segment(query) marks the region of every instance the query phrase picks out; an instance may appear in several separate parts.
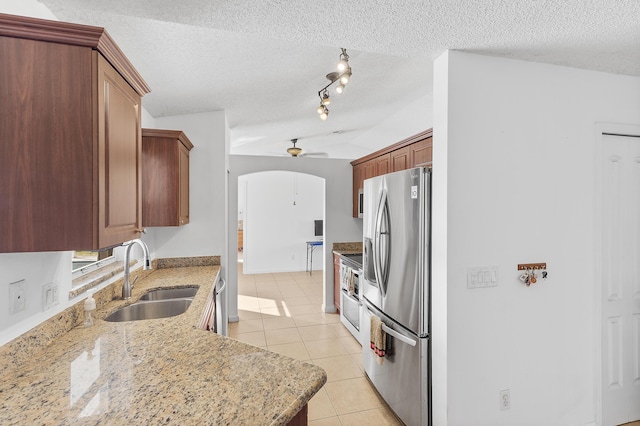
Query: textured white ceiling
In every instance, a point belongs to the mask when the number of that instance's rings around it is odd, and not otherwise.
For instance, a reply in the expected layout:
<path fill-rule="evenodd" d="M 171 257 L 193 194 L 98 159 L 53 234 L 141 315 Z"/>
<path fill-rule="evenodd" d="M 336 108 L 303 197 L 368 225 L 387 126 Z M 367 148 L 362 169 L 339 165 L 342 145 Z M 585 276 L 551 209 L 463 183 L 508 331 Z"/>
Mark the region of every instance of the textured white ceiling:
<path fill-rule="evenodd" d="M 231 127 L 232 153 L 277 154 L 289 145 L 288 140 L 295 137 L 305 138 L 334 157 L 358 157 L 362 151 L 345 149 L 343 145 L 400 107 L 432 91 L 432 61 L 446 49 L 457 49 L 478 53 L 636 76 L 640 76 L 640 1 L 636 0 L 363 0 L 357 1 L 251 0 L 41 0 L 60 20 L 105 27 L 151 86 L 152 92 L 143 99 L 144 106 L 154 117 L 225 109 Z M 318 102 L 317 91 L 326 84 L 325 74 L 332 71 L 340 53 L 339 46 L 348 49 L 354 73 L 352 82 L 344 93 L 331 104 L 329 121 L 321 123 L 315 111 Z"/>

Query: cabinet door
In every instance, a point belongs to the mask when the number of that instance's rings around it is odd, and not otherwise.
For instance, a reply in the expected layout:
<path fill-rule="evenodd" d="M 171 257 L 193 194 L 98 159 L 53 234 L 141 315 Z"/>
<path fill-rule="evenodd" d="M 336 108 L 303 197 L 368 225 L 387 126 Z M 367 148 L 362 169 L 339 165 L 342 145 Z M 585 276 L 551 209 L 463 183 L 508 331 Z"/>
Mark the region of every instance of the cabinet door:
<path fill-rule="evenodd" d="M 334 253 L 334 304 L 338 311 L 340 311 L 340 255 Z"/>
<path fill-rule="evenodd" d="M 391 158 L 389 153 L 387 153 L 374 159 L 375 163 L 375 176 L 378 176 L 389 173 L 391 171 L 390 162 L 390 158 Z"/>
<path fill-rule="evenodd" d="M 180 199 L 178 181 L 179 172 L 177 163 L 178 157 L 176 141 L 168 138 L 152 137 L 145 136 L 143 131 L 143 166 L 142 171 L 143 179 L 143 226 L 173 226 L 177 225 L 179 214 L 178 208 Z"/>
<path fill-rule="evenodd" d="M 391 155 L 391 170 L 392 172 L 404 170 L 408 169 L 410 164 L 410 148 L 407 146 L 396 150 L 390 153 Z"/>
<path fill-rule="evenodd" d="M 179 225 L 188 224 L 189 222 L 189 151 L 185 146 L 178 142 L 179 152 L 179 207 Z"/>
<path fill-rule="evenodd" d="M 143 226 L 179 226 L 189 223 L 189 150 L 194 147 L 182 131 L 174 130 L 142 129 L 143 146 L 142 179 Z"/>
<path fill-rule="evenodd" d="M 97 62 L 97 76 L 98 166 L 98 190 L 99 204 L 96 248 L 108 247 L 138 237 L 141 227 L 142 216 L 141 205 L 141 150 L 142 146 L 140 121 L 141 113 L 141 98 L 110 64 L 96 51 L 92 53 Z"/>
<path fill-rule="evenodd" d="M 415 167 L 427 164 L 432 162 L 432 136 L 410 145 L 411 154 L 410 155 L 411 163 L 411 167 Z"/>
<path fill-rule="evenodd" d="M 60 251 L 87 248 L 93 245 L 94 214 L 94 138 L 92 120 L 92 59 L 90 49 L 58 43 L 43 43 L 39 41 L 8 37 L 0 37 L 0 159 L 0 252 Z"/>
<path fill-rule="evenodd" d="M 374 158 L 363 163 L 364 173 L 364 180 L 377 176 L 376 173 L 376 163 Z"/>

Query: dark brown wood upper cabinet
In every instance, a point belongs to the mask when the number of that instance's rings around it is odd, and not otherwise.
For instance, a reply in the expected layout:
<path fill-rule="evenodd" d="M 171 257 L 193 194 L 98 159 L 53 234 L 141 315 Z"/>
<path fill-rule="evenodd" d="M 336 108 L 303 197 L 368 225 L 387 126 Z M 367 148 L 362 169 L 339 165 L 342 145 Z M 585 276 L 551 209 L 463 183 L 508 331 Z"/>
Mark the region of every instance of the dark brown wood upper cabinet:
<path fill-rule="evenodd" d="M 141 96 L 149 92 L 149 88 L 104 29 L 80 25 L 0 14 L 0 237 L 0 252 L 24 252 L 78 250 L 82 249 L 93 250 L 109 247 L 139 236 L 142 218 L 141 203 Z"/>
<path fill-rule="evenodd" d="M 409 144 L 410 154 L 410 163 L 409 161 L 410 166 L 406 168 L 410 168 L 429 165 L 430 165 L 432 161 L 432 137 L 420 140 L 410 145 Z"/>
<path fill-rule="evenodd" d="M 428 129 L 385 148 L 351 162 L 353 169 L 353 217 L 358 218 L 358 194 L 363 188 L 363 183 L 365 179 L 384 174 L 420 166 L 430 165 L 432 160 L 432 129 Z"/>
<path fill-rule="evenodd" d="M 143 148 L 142 177 L 142 190 L 143 226 L 179 226 L 189 223 L 189 152 L 194 146 L 182 131 L 150 129 L 142 129 Z"/>
<path fill-rule="evenodd" d="M 390 157 L 391 159 L 390 153 L 387 153 L 375 158 L 375 175 L 377 176 L 385 174 L 391 172 L 390 161 Z"/>
<path fill-rule="evenodd" d="M 390 153 L 391 157 L 391 171 L 393 172 L 403 170 L 410 168 L 411 161 L 410 160 L 410 147 L 406 146 L 398 149 Z"/>

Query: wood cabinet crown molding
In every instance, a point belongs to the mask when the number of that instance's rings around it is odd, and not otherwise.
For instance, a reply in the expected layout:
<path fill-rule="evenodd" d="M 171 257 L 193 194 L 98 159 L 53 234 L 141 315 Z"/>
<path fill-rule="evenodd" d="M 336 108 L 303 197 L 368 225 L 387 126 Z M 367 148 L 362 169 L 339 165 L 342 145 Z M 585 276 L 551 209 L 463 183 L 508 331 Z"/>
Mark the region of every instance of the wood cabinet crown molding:
<path fill-rule="evenodd" d="M 424 131 L 404 139 L 392 145 L 385 147 L 366 156 L 357 159 L 352 161 L 350 165 L 355 166 L 359 164 L 383 155 L 412 144 L 416 142 L 433 136 L 433 127 Z"/>
<path fill-rule="evenodd" d="M 142 128 L 142 137 L 155 137 L 160 138 L 175 139 L 180 141 L 189 151 L 195 147 L 188 138 L 183 131 L 177 130 L 151 129 L 146 128 Z"/>
<path fill-rule="evenodd" d="M 0 13 L 0 36 L 3 36 L 86 47 L 90 47 L 100 52 L 103 56 L 121 75 L 127 82 L 139 95 L 143 96 L 151 91 L 147 84 L 104 28 L 71 23 L 19 16 Z"/>

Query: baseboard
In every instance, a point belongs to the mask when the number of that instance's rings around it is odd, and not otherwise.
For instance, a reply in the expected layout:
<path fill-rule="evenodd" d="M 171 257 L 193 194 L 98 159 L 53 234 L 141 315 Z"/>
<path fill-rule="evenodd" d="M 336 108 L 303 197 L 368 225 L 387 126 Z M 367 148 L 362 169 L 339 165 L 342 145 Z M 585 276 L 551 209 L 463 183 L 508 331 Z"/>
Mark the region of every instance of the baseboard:
<path fill-rule="evenodd" d="M 275 269 L 259 269 L 255 270 L 247 271 L 244 272 L 245 275 L 264 274 L 269 273 L 285 273 L 292 272 L 290 273 L 299 272 L 309 272 L 304 269 L 295 268 L 297 269 L 295 269 L 283 270 L 282 268 L 279 268 Z M 322 267 L 321 269 L 313 269 L 314 273 L 323 271 Z"/>

